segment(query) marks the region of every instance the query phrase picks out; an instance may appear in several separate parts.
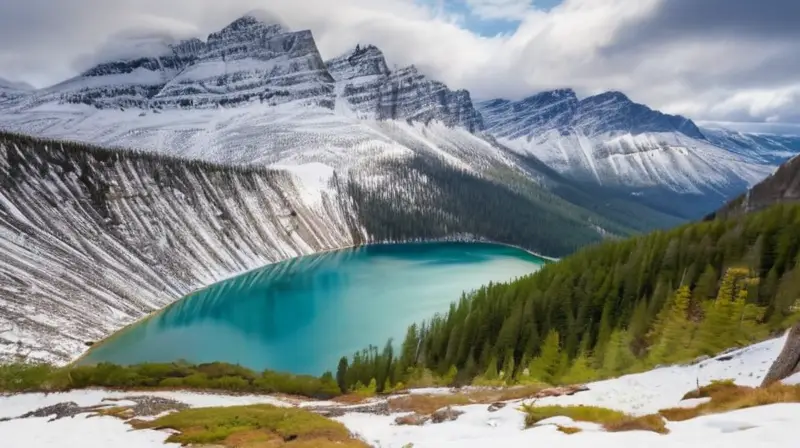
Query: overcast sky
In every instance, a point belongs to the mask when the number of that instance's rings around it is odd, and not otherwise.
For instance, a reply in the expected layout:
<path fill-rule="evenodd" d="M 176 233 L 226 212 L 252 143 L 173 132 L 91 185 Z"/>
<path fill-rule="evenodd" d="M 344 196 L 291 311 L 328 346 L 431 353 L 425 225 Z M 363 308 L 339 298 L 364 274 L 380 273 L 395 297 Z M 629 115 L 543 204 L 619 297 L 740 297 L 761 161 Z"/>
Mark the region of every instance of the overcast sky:
<path fill-rule="evenodd" d="M 761 122 L 800 124 L 800 0 L 322 0 L 1 0 L 0 9 L 0 77 L 45 86 L 78 73 L 111 36 L 130 29 L 167 32 L 185 36 L 204 36 L 253 9 L 269 10 L 294 29 L 312 29 L 324 58 L 334 57 L 357 43 L 372 43 L 384 50 L 390 65 L 416 64 L 421 70 L 455 88 L 468 88 L 475 98 L 520 98 L 548 88 L 573 87 L 581 96 L 608 90 L 621 90 L 635 100 L 667 112 L 683 114 L 700 121 Z"/>

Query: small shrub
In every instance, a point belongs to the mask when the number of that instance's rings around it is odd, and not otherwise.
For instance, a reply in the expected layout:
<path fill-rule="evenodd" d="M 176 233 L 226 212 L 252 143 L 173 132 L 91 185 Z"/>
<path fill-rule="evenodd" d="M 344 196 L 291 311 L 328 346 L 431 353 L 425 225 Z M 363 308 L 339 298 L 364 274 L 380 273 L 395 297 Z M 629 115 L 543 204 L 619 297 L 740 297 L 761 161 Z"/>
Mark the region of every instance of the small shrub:
<path fill-rule="evenodd" d="M 240 377 L 232 376 L 226 376 L 211 381 L 212 388 L 233 391 L 246 391 L 249 387 L 250 383 L 245 379 Z"/>
<path fill-rule="evenodd" d="M 557 430 L 565 434 L 570 435 L 578 433 L 582 431 L 582 428 L 564 426 L 558 425 Z"/>
<path fill-rule="evenodd" d="M 159 387 L 164 388 L 179 389 L 185 386 L 183 378 L 165 378 L 159 383 Z"/>

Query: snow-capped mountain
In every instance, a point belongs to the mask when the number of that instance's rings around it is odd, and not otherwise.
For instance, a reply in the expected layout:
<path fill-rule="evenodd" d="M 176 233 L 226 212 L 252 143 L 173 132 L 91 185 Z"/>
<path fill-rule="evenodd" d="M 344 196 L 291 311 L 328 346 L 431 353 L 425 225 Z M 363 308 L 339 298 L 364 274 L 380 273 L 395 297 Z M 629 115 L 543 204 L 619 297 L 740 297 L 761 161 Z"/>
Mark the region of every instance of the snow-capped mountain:
<path fill-rule="evenodd" d="M 333 106 L 333 81 L 326 69 L 310 31 L 291 32 L 279 24 L 267 24 L 252 16 L 245 16 L 235 21 L 219 32 L 211 33 L 205 44 L 197 43 L 197 58 L 166 84 L 162 90 L 153 97 L 153 104 L 159 106 L 189 106 L 194 107 L 226 105 L 257 100 L 275 104 L 301 99 L 311 99 L 317 103 L 329 107 Z"/>
<path fill-rule="evenodd" d="M 404 67 L 393 72 L 389 70 L 382 52 L 375 46 L 367 46 L 363 48 L 359 47 L 327 62 L 328 69 L 337 82 L 337 91 L 339 95 L 359 117 L 382 120 L 408 120 L 426 123 L 437 120 L 449 126 L 462 127 L 472 132 L 483 130 L 483 119 L 474 107 L 469 93 L 465 90 L 452 91 L 443 83 L 429 79 L 414 66 Z"/>
<path fill-rule="evenodd" d="M 732 143 L 721 138 L 709 139 L 695 123 L 684 117 L 665 114 L 633 102 L 621 92 L 609 92 L 581 99 L 570 88 L 540 93 L 519 101 L 491 100 L 477 104 L 491 133 L 502 144 L 520 153 L 533 155 L 558 172 L 579 182 L 600 185 L 638 196 L 660 208 L 677 199 L 678 195 L 693 195 L 700 206 L 684 216 L 693 217 L 704 208 L 718 206 L 728 198 L 753 185 L 773 171 L 776 165 L 789 156 L 787 151 L 765 146 L 756 141 Z"/>
<path fill-rule="evenodd" d="M 75 78 L 0 104 L 0 128 L 10 131 L 110 146 L 143 149 L 186 158 L 241 165 L 285 165 L 321 162 L 343 174 L 389 160 L 407 162 L 417 157 L 433 158 L 515 189 L 535 185 L 591 210 L 629 228 L 646 229 L 666 215 L 678 220 L 701 217 L 770 173 L 783 155 L 766 148 L 763 157 L 721 147 L 721 140 L 709 140 L 691 120 L 654 111 L 614 91 L 581 100 L 569 89 L 538 94 L 521 101 L 493 100 L 475 106 L 466 90 L 452 90 L 412 66 L 391 70 L 379 48 L 362 45 L 325 63 L 309 31 L 289 31 L 284 25 L 262 20 L 251 13 L 203 39 L 176 40 L 159 36 L 130 36 L 117 44 L 126 51 L 104 51 L 99 63 Z M 602 198 L 595 205 L 590 197 Z"/>
<path fill-rule="evenodd" d="M 210 107 L 256 101 L 265 101 L 272 104 L 307 98 L 319 105 L 333 107 L 333 81 L 326 69 L 310 31 L 291 32 L 278 24 L 267 24 L 248 14 L 219 31 L 210 35 L 205 42 L 198 39 L 179 41 L 161 36 L 143 36 L 121 37 L 109 46 L 125 48 L 124 56 L 102 62 L 78 76 L 37 93 L 31 97 L 31 104 L 54 102 L 91 105 L 97 108 L 121 108 Z M 121 54 L 118 49 L 108 54 Z"/>

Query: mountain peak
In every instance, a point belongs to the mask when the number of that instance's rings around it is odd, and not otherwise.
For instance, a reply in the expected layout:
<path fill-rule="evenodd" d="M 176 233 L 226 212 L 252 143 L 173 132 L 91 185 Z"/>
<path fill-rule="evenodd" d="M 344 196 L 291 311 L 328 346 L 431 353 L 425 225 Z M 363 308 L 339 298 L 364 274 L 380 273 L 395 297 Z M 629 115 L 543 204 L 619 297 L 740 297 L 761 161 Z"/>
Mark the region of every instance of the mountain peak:
<path fill-rule="evenodd" d="M 370 76 L 384 76 L 389 74 L 390 72 L 384 56 L 380 49 L 373 45 L 358 45 L 353 49 L 349 50 L 343 54 L 326 62 L 329 71 L 335 80 L 340 81 L 351 80 L 359 77 Z"/>
<path fill-rule="evenodd" d="M 250 30 L 259 29 L 267 30 L 273 33 L 289 32 L 290 30 L 286 23 L 278 16 L 265 10 L 254 10 L 233 21 L 219 32 L 214 34 L 221 34 L 236 33 Z"/>

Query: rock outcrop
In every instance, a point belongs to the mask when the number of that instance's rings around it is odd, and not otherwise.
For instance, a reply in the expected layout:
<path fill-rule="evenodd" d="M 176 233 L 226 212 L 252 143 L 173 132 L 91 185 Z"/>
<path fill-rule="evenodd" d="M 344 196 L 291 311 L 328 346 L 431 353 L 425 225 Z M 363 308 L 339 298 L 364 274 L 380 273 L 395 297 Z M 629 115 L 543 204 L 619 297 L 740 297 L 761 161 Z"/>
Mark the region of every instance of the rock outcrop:
<path fill-rule="evenodd" d="M 375 46 L 359 47 L 354 50 L 326 62 L 329 71 L 337 82 L 337 91 L 341 100 L 345 101 L 354 112 L 361 117 L 380 120 L 406 120 L 425 123 L 436 120 L 448 126 L 461 126 L 472 132 L 476 132 L 484 129 L 483 118 L 473 105 L 470 94 L 465 90 L 452 91 L 443 83 L 429 79 L 414 66 L 405 67 L 391 72 L 381 51 Z"/>

